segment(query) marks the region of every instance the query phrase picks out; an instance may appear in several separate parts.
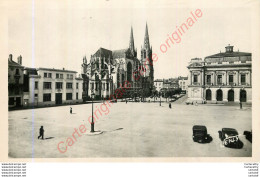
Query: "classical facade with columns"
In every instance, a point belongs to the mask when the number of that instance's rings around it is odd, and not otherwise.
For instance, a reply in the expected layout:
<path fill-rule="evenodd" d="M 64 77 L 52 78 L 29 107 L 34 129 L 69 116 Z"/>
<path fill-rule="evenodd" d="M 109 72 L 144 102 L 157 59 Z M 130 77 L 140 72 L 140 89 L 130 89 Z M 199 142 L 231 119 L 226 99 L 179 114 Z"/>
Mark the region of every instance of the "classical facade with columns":
<path fill-rule="evenodd" d="M 200 58 L 196 58 L 192 59 L 188 66 L 189 72 L 190 82 L 188 86 L 188 102 L 195 102 L 200 103 L 205 102 L 209 103 L 228 102 L 252 102 L 252 62 L 251 53 L 240 52 L 238 51 L 233 51 L 233 46 L 228 45 L 224 53 L 220 53 L 208 56 L 203 60 Z"/>

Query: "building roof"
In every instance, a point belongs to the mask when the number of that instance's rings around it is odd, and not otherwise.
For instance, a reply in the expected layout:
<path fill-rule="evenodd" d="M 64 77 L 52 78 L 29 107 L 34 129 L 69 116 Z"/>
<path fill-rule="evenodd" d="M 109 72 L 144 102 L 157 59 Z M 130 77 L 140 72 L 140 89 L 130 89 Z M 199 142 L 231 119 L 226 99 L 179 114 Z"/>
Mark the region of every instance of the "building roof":
<path fill-rule="evenodd" d="M 100 47 L 93 56 L 100 57 L 110 58 L 109 57 L 112 59 L 112 51 L 104 48 Z"/>
<path fill-rule="evenodd" d="M 121 58 L 125 57 L 126 51 L 129 49 L 121 49 L 117 50 L 113 50 L 112 53 L 113 58 Z"/>
<path fill-rule="evenodd" d="M 224 62 L 235 62 L 239 61 L 243 62 L 250 61 L 252 60 L 251 55 L 252 57 L 252 54 L 247 52 L 240 52 L 238 51 L 234 52 L 233 50 L 233 46 L 228 45 L 228 46 L 224 47 L 226 48 L 226 51 L 222 53 L 222 52 L 212 55 L 205 57 L 204 61 L 207 63 L 211 62 L 215 63 Z"/>
<path fill-rule="evenodd" d="M 181 76 L 177 79 L 182 80 L 188 80 L 188 77 L 183 77 Z"/>
<path fill-rule="evenodd" d="M 8 66 L 22 67 L 24 67 L 22 65 L 18 64 L 19 63 L 12 61 L 14 60 L 8 60 Z"/>
<path fill-rule="evenodd" d="M 59 69 L 49 68 L 38 68 L 38 70 L 42 70 L 51 71 L 64 72 L 77 73 L 76 71 L 67 70 L 63 69 Z"/>
<path fill-rule="evenodd" d="M 228 57 L 232 57 L 247 56 L 251 56 L 252 54 L 251 53 L 243 52 L 226 52 L 224 53 L 220 53 L 212 55 L 205 57 L 206 58 L 215 58 Z"/>
<path fill-rule="evenodd" d="M 24 69 L 26 73 L 26 74 L 31 75 L 39 75 L 37 73 L 37 69 L 36 68 L 32 68 L 26 67 Z"/>

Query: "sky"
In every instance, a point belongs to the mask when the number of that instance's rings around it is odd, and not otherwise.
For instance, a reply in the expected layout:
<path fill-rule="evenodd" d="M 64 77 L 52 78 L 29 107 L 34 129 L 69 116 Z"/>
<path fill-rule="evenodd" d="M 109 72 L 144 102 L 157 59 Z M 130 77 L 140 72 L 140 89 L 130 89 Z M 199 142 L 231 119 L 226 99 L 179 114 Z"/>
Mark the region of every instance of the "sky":
<path fill-rule="evenodd" d="M 180 76 L 188 76 L 188 71 L 187 66 L 191 58 L 197 57 L 201 58 L 224 51 L 227 44 L 234 45 L 234 51 L 251 52 L 251 39 L 252 37 L 251 28 L 253 24 L 251 10 L 246 6 L 240 5 L 222 6 L 219 4 L 214 6 L 184 1 L 119 1 L 111 0 L 95 1 L 95 5 L 92 1 L 60 1 L 56 0 L 50 1 L 48 0 L 44 1 L 32 0 L 30 1 L 10 1 L 8 4 L 8 52 L 13 55 L 14 61 L 21 54 L 23 58 L 23 65 L 27 67 L 41 67 L 74 70 L 80 73 L 83 56 L 86 56 L 89 63 L 90 55 L 95 53 L 101 47 L 112 50 L 128 48 L 131 26 L 133 27 L 134 40 L 137 51 L 138 58 L 140 59 L 140 49 L 144 42 L 145 26 L 147 22 L 151 46 L 152 44 L 153 52 L 158 55 L 158 59 L 154 64 L 155 79 L 162 78 L 170 78 Z M 181 37 L 181 42 L 172 44 L 168 47 L 167 52 L 163 53 L 160 50 L 160 46 L 165 43 L 169 35 L 176 31 L 176 26 L 178 27 L 186 21 L 198 8 L 202 11 L 202 15 Z"/>

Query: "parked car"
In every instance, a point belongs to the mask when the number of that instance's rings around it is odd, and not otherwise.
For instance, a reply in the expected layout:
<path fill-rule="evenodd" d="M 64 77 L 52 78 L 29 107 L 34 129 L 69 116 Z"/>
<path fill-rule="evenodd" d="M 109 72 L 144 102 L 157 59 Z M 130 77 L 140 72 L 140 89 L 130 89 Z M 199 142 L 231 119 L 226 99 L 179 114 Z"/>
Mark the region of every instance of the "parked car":
<path fill-rule="evenodd" d="M 192 129 L 193 131 L 193 140 L 194 142 L 203 143 L 209 142 L 209 135 L 208 135 L 206 126 L 202 125 L 194 125 Z"/>
<path fill-rule="evenodd" d="M 245 134 L 246 139 L 252 143 L 252 130 L 250 131 L 244 131 L 244 136 Z"/>
<path fill-rule="evenodd" d="M 238 133 L 236 129 L 230 128 L 222 128 L 222 130 L 217 132 L 219 133 L 219 137 L 223 143 L 224 146 L 227 147 L 231 147 L 240 148 L 242 142 L 239 139 Z"/>

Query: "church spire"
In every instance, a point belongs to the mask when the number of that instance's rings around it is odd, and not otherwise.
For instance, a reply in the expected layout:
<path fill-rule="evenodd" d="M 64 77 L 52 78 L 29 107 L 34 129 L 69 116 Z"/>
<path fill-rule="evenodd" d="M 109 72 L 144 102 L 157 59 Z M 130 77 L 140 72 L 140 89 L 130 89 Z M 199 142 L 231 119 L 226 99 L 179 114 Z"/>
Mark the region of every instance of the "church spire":
<path fill-rule="evenodd" d="M 129 48 L 132 54 L 134 55 L 135 51 L 134 43 L 133 30 L 132 25 L 131 27 L 130 40 L 129 44 Z"/>
<path fill-rule="evenodd" d="M 148 30 L 147 21 L 146 23 L 146 27 L 144 41 L 144 48 L 146 49 L 150 49 L 149 37 Z"/>

